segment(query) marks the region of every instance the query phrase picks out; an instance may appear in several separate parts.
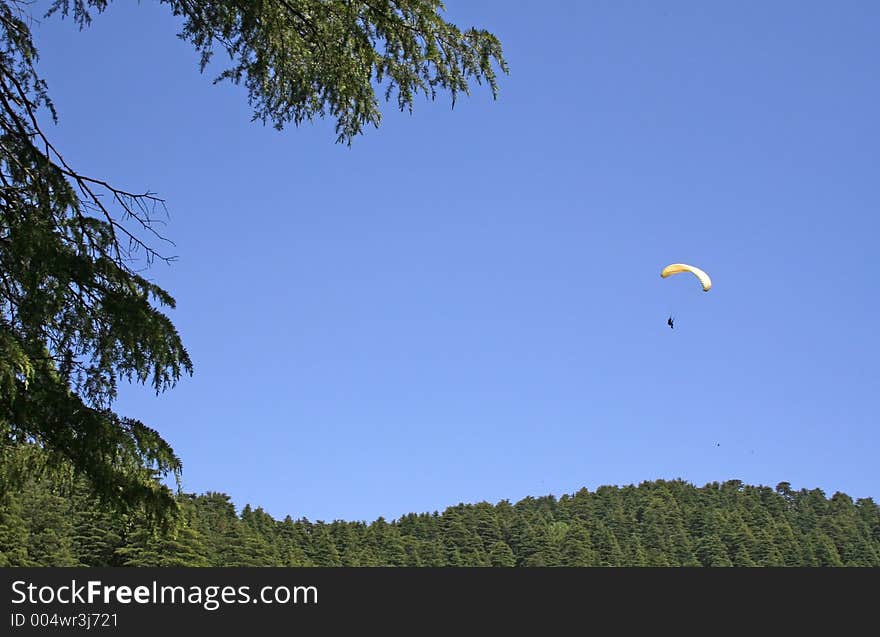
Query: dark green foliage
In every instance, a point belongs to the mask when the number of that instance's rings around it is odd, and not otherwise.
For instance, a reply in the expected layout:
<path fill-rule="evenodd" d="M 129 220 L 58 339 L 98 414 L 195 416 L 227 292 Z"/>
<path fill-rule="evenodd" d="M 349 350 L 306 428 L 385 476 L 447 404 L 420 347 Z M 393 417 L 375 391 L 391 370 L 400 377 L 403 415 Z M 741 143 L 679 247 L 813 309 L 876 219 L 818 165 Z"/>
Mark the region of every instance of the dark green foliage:
<path fill-rule="evenodd" d="M 516 502 L 458 504 L 436 514 L 409 514 L 393 522 L 380 517 L 371 523 L 336 520 L 330 523 L 287 517 L 279 522 L 262 509 L 246 505 L 239 514 L 226 494 L 178 495 L 179 514 L 175 526 L 165 529 L 147 523 L 147 516 L 131 516 L 102 506 L 83 481 L 52 482 L 52 474 L 33 473 L 18 490 L 4 489 L 0 509 L 0 566 L 363 566 L 488 566 L 492 567 L 691 566 L 880 566 L 880 508 L 870 498 L 856 501 L 839 492 L 827 500 L 820 490 L 776 492 L 765 487 L 713 483 L 700 488 L 681 481 L 657 481 L 622 487 L 602 487 L 593 494 L 583 489 L 573 496 L 529 498 Z M 8 485 L 7 474 L 16 463 L 6 462 L 6 472 L 0 470 L 0 485 Z"/>
<path fill-rule="evenodd" d="M 516 560 L 512 550 L 505 542 L 499 540 L 491 546 L 489 553 L 490 566 L 497 567 L 514 567 L 516 564 Z"/>
<path fill-rule="evenodd" d="M 588 532 L 585 526 L 579 522 L 575 522 L 568 527 L 563 538 L 559 553 L 559 565 L 570 566 L 597 566 L 598 564 L 596 553 L 592 546 L 591 540 Z"/>
<path fill-rule="evenodd" d="M 22 508 L 21 515 L 29 530 L 27 548 L 28 558 L 38 564 L 49 564 L 61 567 L 80 565 L 73 550 L 74 527 L 72 520 L 73 511 L 68 500 L 52 490 L 51 485 L 44 481 L 28 484 L 21 498 Z"/>
<path fill-rule="evenodd" d="M 43 459 L 47 469 L 73 469 L 105 503 L 148 524 L 171 524 L 178 513 L 176 498 L 161 478 L 180 477 L 181 462 L 160 434 L 136 419 L 119 415 L 112 409 L 120 381 L 150 384 L 158 394 L 193 372 L 193 364 L 165 309 L 176 307 L 172 296 L 140 273 L 156 259 L 172 261 L 155 247 L 167 241 L 156 232 L 164 214 L 164 202 L 149 192 L 131 192 L 75 170 L 39 124 L 43 110 L 54 120 L 57 116 L 46 85 L 36 71 L 37 52 L 30 32 L 32 3 L 25 0 L 0 0 L 0 457 L 15 446 L 34 445 L 48 452 Z M 337 141 L 349 143 L 369 124 L 380 124 L 378 86 L 403 109 L 411 109 L 418 93 L 433 99 L 438 90 L 455 97 L 468 92 L 472 82 L 485 83 L 497 95 L 496 67 L 507 70 L 498 39 L 486 30 L 461 30 L 442 16 L 443 5 L 438 0 L 157 0 L 183 19 L 180 37 L 194 45 L 205 69 L 218 49 L 230 64 L 216 79 L 245 85 L 256 119 L 279 127 L 328 116 L 336 121 Z M 109 0 L 52 0 L 47 15 L 70 16 L 82 29 L 109 6 Z M 262 533 L 248 523 L 248 533 L 230 530 L 233 548 L 264 550 L 249 532 Z M 106 538 L 108 545 L 86 559 L 108 562 L 113 538 Z M 277 555 L 270 549 L 266 559 L 301 559 Z"/>
<path fill-rule="evenodd" d="M 246 86 L 255 119 L 278 127 L 330 116 L 336 122 L 337 141 L 349 143 L 369 124 L 378 127 L 381 117 L 376 87 L 383 87 L 385 100 L 394 97 L 400 110 L 411 110 L 418 94 L 433 100 L 439 90 L 450 93 L 453 104 L 459 94 L 469 94 L 471 82 L 486 83 L 495 97 L 498 89 L 495 67 L 508 72 L 500 41 L 486 30 L 473 28 L 463 31 L 442 16 L 444 6 L 440 0 L 239 0 L 216 2 L 203 0 L 158 0 L 184 19 L 180 37 L 192 43 L 200 54 L 202 71 L 213 61 L 215 52 L 222 51 L 231 64 L 217 75 L 215 82 L 228 81 Z M 51 12 L 71 13 L 81 27 L 90 23 L 89 8 L 102 12 L 109 4 L 108 0 L 54 0 Z"/>
<path fill-rule="evenodd" d="M 309 545 L 309 557 L 312 564 L 321 567 L 330 567 L 342 565 L 340 554 L 328 527 L 322 523 L 318 523 L 315 527 Z"/>
<path fill-rule="evenodd" d="M 80 495 L 76 504 L 73 523 L 73 548 L 79 563 L 98 567 L 121 566 L 121 560 L 117 552 L 123 545 L 123 521 L 108 511 L 100 508 L 86 498 Z"/>
<path fill-rule="evenodd" d="M 23 516 L 21 499 L 17 498 L 5 498 L 0 507 L 0 567 L 29 566 L 35 565 L 28 555 L 29 537 L 28 525 Z"/>
<path fill-rule="evenodd" d="M 697 547 L 697 556 L 702 566 L 713 567 L 729 567 L 733 565 L 726 547 L 718 535 L 713 533 L 702 537 L 698 540 Z"/>
<path fill-rule="evenodd" d="M 125 544 L 117 549 L 116 553 L 123 567 L 191 567 L 210 566 L 211 564 L 207 556 L 207 550 L 200 534 L 186 523 L 171 532 L 159 532 L 144 526 L 136 529 L 127 538 Z"/>
<path fill-rule="evenodd" d="M 137 272 L 159 254 L 145 243 L 144 237 L 154 234 L 162 202 L 149 194 L 131 194 L 73 170 L 39 126 L 37 111 L 44 108 L 56 116 L 45 85 L 35 70 L 37 54 L 32 42 L 25 2 L 0 1 L 0 268 L 0 455 L 6 455 L 8 447 L 31 444 L 47 449 L 45 468 L 69 467 L 89 479 L 96 494 L 122 509 L 141 509 L 161 519 L 174 509 L 173 493 L 156 480 L 157 475 L 180 472 L 180 461 L 156 432 L 138 421 L 111 411 L 119 380 L 150 382 L 157 393 L 173 385 L 192 365 L 173 325 L 160 308 L 175 306 L 172 297 Z"/>

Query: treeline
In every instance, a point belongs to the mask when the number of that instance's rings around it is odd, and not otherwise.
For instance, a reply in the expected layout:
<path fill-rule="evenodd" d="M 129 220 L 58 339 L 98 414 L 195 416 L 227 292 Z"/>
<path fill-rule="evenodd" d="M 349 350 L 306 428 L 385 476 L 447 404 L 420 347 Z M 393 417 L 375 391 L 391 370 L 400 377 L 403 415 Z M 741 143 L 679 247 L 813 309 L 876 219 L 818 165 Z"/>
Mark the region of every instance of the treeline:
<path fill-rule="evenodd" d="M 855 500 L 840 492 L 828 499 L 820 489 L 794 491 L 787 482 L 774 489 L 731 481 L 697 487 L 681 480 L 644 482 L 637 486 L 607 487 L 560 496 L 528 497 L 518 502 L 460 504 L 435 513 L 408 514 L 393 522 L 380 518 L 372 522 L 316 521 L 287 517 L 281 521 L 248 504 L 238 513 L 227 494 L 179 495 L 181 515 L 173 529 L 151 528 L 137 516 L 122 515 L 101 507 L 82 483 L 42 477 L 3 490 L 0 511 L 0 566 L 585 566 L 880 566 L 880 508 L 870 499 Z"/>

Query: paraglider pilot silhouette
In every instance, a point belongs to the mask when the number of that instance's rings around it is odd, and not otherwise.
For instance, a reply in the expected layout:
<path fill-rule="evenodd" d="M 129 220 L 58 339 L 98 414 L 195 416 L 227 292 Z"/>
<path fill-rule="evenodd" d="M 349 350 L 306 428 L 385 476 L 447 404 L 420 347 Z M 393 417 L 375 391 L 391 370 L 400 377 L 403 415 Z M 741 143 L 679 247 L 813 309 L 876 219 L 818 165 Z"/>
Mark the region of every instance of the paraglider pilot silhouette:
<path fill-rule="evenodd" d="M 711 279 L 703 270 L 691 265 L 680 263 L 675 263 L 665 267 L 661 272 L 661 277 L 666 278 L 672 275 L 688 272 L 696 276 L 700 283 L 704 292 L 708 292 L 712 285 Z M 667 325 L 674 330 L 674 318 L 671 314 L 667 320 Z"/>

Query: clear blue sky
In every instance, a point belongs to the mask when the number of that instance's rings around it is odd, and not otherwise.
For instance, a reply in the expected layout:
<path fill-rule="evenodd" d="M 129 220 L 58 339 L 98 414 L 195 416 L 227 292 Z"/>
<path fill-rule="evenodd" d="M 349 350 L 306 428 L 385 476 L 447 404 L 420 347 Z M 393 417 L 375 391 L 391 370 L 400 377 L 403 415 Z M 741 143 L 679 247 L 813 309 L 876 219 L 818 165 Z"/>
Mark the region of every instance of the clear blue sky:
<path fill-rule="evenodd" d="M 226 491 L 240 508 L 248 502 L 279 518 L 371 520 L 484 500 L 491 502 L 662 478 L 704 483 L 732 479 L 880 498 L 878 223 L 880 5 L 873 2 L 819 3 L 448 1 L 448 17 L 461 26 L 483 26 L 501 37 L 511 68 L 496 103 L 482 86 L 450 110 L 449 100 L 419 101 L 412 116 L 387 105 L 383 124 L 348 147 L 336 145 L 330 121 L 278 131 L 252 123 L 244 91 L 199 74 L 192 46 L 175 38 L 177 20 L 158 2 L 117 2 L 84 33 L 56 18 L 35 27 L 43 71 L 62 119 L 51 131 L 61 152 L 79 169 L 133 190 L 152 189 L 168 200 L 175 266 L 156 265 L 149 274 L 179 300 L 173 315 L 194 360 L 197 373 L 157 399 L 147 387 L 123 391 L 117 409 L 157 428 L 183 459 L 186 491 Z M 677 260 L 700 265 L 713 276 L 715 287 L 704 294 L 693 277 L 659 278 L 660 268 Z M 675 331 L 665 326 L 668 313 L 676 313 Z"/>

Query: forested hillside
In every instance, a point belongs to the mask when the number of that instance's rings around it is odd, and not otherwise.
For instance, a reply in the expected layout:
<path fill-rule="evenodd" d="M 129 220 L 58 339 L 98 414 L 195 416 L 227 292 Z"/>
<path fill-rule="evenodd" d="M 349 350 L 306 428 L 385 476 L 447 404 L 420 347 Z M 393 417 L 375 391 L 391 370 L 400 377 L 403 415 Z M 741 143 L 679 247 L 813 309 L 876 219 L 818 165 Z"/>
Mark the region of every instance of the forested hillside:
<path fill-rule="evenodd" d="M 441 512 L 408 514 L 395 521 L 313 521 L 288 517 L 278 521 L 259 508 L 246 505 L 239 513 L 226 494 L 179 495 L 180 523 L 169 531 L 152 530 L 143 520 L 102 509 L 81 482 L 46 477 L 17 479 L 4 471 L 0 520 L 0 566 L 701 566 L 880 566 L 880 507 L 870 499 L 857 500 L 838 492 L 829 499 L 821 490 L 794 490 L 785 482 L 771 488 L 730 481 L 697 487 L 684 481 L 656 481 L 621 487 L 606 486 L 556 497 L 551 495 L 512 502 L 457 504 Z"/>

